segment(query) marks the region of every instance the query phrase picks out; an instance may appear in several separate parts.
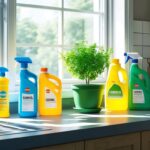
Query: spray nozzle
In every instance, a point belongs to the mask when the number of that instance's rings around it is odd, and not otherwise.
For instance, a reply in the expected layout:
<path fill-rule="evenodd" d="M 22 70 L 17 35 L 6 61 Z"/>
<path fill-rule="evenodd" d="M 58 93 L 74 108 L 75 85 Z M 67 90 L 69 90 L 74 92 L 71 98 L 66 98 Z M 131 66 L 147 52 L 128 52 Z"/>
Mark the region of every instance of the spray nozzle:
<path fill-rule="evenodd" d="M 8 72 L 8 69 L 4 67 L 0 67 L 0 77 L 5 77 L 5 72 Z"/>
<path fill-rule="evenodd" d="M 141 59 L 143 58 L 139 55 L 139 54 L 135 52 L 136 53 L 124 53 L 125 58 L 126 56 L 125 63 L 127 63 L 131 58 L 132 62 L 133 63 L 138 63 L 138 60 Z"/>
<path fill-rule="evenodd" d="M 21 68 L 28 68 L 28 63 L 32 63 L 32 60 L 28 57 L 15 57 L 15 60 L 21 64 Z"/>

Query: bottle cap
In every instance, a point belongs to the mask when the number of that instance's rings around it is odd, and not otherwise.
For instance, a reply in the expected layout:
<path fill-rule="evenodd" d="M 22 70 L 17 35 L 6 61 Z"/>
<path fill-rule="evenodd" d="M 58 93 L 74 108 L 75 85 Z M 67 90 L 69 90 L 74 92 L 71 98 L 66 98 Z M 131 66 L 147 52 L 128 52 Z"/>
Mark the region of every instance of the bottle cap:
<path fill-rule="evenodd" d="M 130 60 L 132 60 L 132 63 L 138 63 L 138 60 L 143 58 L 136 52 L 132 52 L 130 53 L 129 51 L 128 53 L 124 53 L 125 59 L 126 57 L 125 63 L 126 63 Z"/>
<path fill-rule="evenodd" d="M 0 67 L 0 77 L 5 77 L 5 72 L 8 72 L 8 69 L 4 67 Z"/>
<path fill-rule="evenodd" d="M 133 58 L 132 63 L 138 63 L 138 59 L 134 59 Z"/>
<path fill-rule="evenodd" d="M 42 72 L 46 72 L 44 73 L 48 72 L 48 68 L 41 68 L 40 71 Z"/>
<path fill-rule="evenodd" d="M 28 68 L 28 64 L 33 62 L 32 61 L 29 57 L 15 57 L 15 60 L 21 64 L 21 68 Z"/>
<path fill-rule="evenodd" d="M 119 64 L 119 59 L 112 59 L 112 63 Z"/>

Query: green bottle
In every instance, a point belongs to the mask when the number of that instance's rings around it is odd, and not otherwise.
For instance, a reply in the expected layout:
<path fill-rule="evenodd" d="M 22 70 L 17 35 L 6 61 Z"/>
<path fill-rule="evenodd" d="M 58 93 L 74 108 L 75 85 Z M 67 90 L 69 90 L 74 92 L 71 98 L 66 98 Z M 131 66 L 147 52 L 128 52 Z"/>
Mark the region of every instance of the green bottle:
<path fill-rule="evenodd" d="M 126 56 L 126 64 L 131 58 L 132 62 L 130 67 L 129 78 L 129 109 L 132 110 L 150 110 L 150 77 L 147 72 L 139 68 L 138 64 L 138 60 L 141 58 L 143 58 L 137 53 L 127 53 L 123 54 Z"/>

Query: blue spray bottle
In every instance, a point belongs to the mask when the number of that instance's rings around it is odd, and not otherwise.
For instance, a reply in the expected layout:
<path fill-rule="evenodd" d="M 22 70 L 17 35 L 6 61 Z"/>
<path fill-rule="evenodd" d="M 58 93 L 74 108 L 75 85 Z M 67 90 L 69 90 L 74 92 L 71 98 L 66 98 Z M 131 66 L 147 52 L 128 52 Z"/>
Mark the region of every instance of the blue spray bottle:
<path fill-rule="evenodd" d="M 28 66 L 28 63 L 32 63 L 32 60 L 28 57 L 16 57 L 15 60 L 21 64 L 20 79 L 20 95 L 18 105 L 18 112 L 20 117 L 36 117 L 37 113 L 37 76 L 29 71 L 27 70 Z"/>

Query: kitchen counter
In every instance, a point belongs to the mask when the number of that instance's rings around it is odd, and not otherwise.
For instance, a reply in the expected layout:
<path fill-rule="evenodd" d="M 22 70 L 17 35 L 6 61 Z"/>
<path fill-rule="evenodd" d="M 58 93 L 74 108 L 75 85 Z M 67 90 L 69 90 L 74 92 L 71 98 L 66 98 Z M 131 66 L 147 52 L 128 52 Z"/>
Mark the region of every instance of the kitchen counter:
<path fill-rule="evenodd" d="M 42 117 L 38 117 L 34 119 L 22 119 L 15 115 L 10 118 L 6 119 L 0 119 L 0 123 L 5 122 L 31 125 L 35 127 L 41 127 L 41 129 L 34 131 L 30 131 L 22 133 L 17 133 L 2 135 L 0 135 L 0 148 L 7 150 L 8 149 L 24 149 L 48 146 L 79 141 L 111 136 L 143 131 L 150 130 L 150 111 L 138 111 L 116 112 L 118 113 L 112 112 L 106 112 L 103 110 L 98 114 L 81 114 L 73 110 L 64 110 L 62 116 Z"/>

